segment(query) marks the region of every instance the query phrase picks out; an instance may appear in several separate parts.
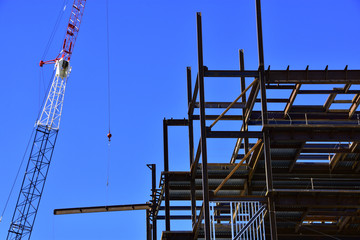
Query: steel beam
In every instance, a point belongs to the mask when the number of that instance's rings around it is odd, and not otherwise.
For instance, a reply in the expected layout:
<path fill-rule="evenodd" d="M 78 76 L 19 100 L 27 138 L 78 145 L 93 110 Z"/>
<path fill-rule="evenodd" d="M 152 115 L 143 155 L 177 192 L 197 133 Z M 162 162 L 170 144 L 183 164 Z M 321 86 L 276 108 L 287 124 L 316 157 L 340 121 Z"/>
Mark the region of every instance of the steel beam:
<path fill-rule="evenodd" d="M 284 112 L 284 118 L 286 117 L 292 106 L 294 102 L 299 90 L 300 90 L 301 84 L 296 84 L 295 90 L 294 88 L 291 94 L 290 99 L 290 100 L 285 107 Z"/>
<path fill-rule="evenodd" d="M 209 200 L 208 179 L 207 158 L 206 135 L 205 109 L 204 102 L 205 104 L 204 85 L 204 76 L 203 55 L 202 36 L 202 32 L 201 13 L 197 11 L 197 36 L 198 58 L 198 81 L 200 109 L 200 116 L 201 138 L 201 145 L 202 167 L 202 174 L 203 196 L 204 218 L 204 222 L 205 240 L 210 240 L 210 221 Z"/>
<path fill-rule="evenodd" d="M 170 205 L 169 186 L 169 182 L 167 174 L 165 176 L 165 209 L 166 207 L 165 214 L 166 218 L 165 223 L 166 227 L 166 231 L 170 231 Z M 169 167 L 168 150 L 168 130 L 167 121 L 165 118 L 163 121 L 163 134 L 164 154 L 164 171 L 167 172 L 169 171 Z"/>
<path fill-rule="evenodd" d="M 145 239 L 150 240 L 152 240 L 151 235 L 151 230 L 150 217 L 150 213 L 149 209 L 146 209 L 146 234 L 147 238 Z"/>
<path fill-rule="evenodd" d="M 239 51 L 239 55 L 240 71 L 244 71 L 245 70 L 244 55 L 244 50 L 242 49 L 240 50 Z M 248 138 L 244 138 L 244 147 L 245 155 L 249 150 L 249 140 Z M 246 87 L 245 77 L 241 77 L 241 92 L 245 92 L 243 91 L 247 88 Z M 248 127 L 247 122 L 243 122 L 244 130 L 244 131 L 248 131 Z M 246 105 L 245 105 L 242 110 L 242 115 L 245 116 L 246 114 Z M 246 102 L 247 101 L 246 96 L 246 92 L 242 97 L 242 102 Z M 236 145 L 235 148 L 237 147 Z"/>
<path fill-rule="evenodd" d="M 155 240 L 157 239 L 157 217 L 155 213 L 156 211 L 157 206 L 156 199 L 156 164 L 151 164 L 152 178 L 152 204 L 151 209 L 153 218 L 152 221 L 152 239 Z"/>
<path fill-rule="evenodd" d="M 189 123 L 188 121 L 189 141 L 189 148 L 190 166 L 190 170 L 194 160 L 194 147 L 193 126 L 193 121 L 192 112 L 188 108 L 188 115 Z M 191 214 L 192 224 L 193 226 L 196 222 L 196 201 L 195 192 L 196 194 L 195 187 L 195 179 L 191 178 L 190 182 L 191 188 Z M 187 84 L 188 100 L 188 104 L 189 108 L 192 100 L 192 94 L 191 96 L 192 91 L 191 72 L 191 68 L 187 66 Z"/>
<path fill-rule="evenodd" d="M 222 117 L 221 120 L 243 120 L 243 117 L 240 115 L 226 115 Z M 218 118 L 218 115 L 207 115 L 205 116 L 206 120 L 214 120 Z M 192 118 L 194 120 L 200 120 L 200 116 L 198 115 L 193 115 Z"/>
<path fill-rule="evenodd" d="M 304 142 L 300 144 L 301 145 L 297 147 L 299 148 L 297 149 L 294 157 L 291 162 L 289 166 L 289 172 L 292 172 L 293 169 L 297 161 L 297 160 L 299 157 L 306 142 Z"/>
<path fill-rule="evenodd" d="M 149 203 L 145 203 L 147 204 L 139 204 L 119 205 L 102 206 L 88 207 L 69 208 L 59 209 L 55 209 L 54 211 L 54 215 L 74 214 L 85 213 L 105 212 L 118 211 L 140 210 L 152 209 L 151 208 L 151 204 Z"/>
<path fill-rule="evenodd" d="M 265 73 L 267 78 L 266 82 L 270 84 L 273 83 L 284 83 L 307 84 L 360 84 L 360 70 L 308 70 L 309 71 L 303 70 L 266 70 Z"/>
<path fill-rule="evenodd" d="M 268 196 L 268 206 L 270 229 L 271 240 L 277 240 L 276 218 L 275 211 L 275 203 L 274 205 L 272 190 L 273 192 L 273 184 L 272 169 L 270 149 L 270 142 L 269 131 L 263 129 L 264 152 L 265 164 L 266 184 Z M 268 121 L 266 97 L 265 75 L 264 64 L 264 58 L 263 43 L 262 30 L 261 7 L 261 0 L 256 0 L 256 5 L 257 27 L 258 46 L 259 62 L 259 75 L 261 95 L 261 100 L 262 126 L 267 125 Z"/>
<path fill-rule="evenodd" d="M 188 120 L 186 119 L 174 119 L 170 118 L 172 119 L 167 119 L 166 121 L 166 125 L 169 126 L 188 126 Z"/>
<path fill-rule="evenodd" d="M 204 77 L 251 77 L 253 78 L 258 77 L 258 71 L 252 71 L 226 70 L 209 70 L 205 69 L 204 73 Z"/>
<path fill-rule="evenodd" d="M 258 131 L 246 131 L 248 132 L 242 131 L 244 132 L 238 131 L 212 131 L 208 129 L 207 132 L 207 137 L 210 138 L 245 138 L 243 137 L 252 138 L 261 138 L 262 136 L 262 132 Z"/>
<path fill-rule="evenodd" d="M 283 125 L 268 125 L 263 127 L 270 132 L 270 136 L 271 140 L 276 141 L 297 141 L 295 142 L 304 141 L 314 141 L 312 142 L 321 141 L 334 142 L 345 141 L 349 142 L 356 141 L 360 141 L 360 128 L 358 125 L 350 126 L 338 125 L 334 126 L 328 125 L 299 125 L 295 126 Z"/>
<path fill-rule="evenodd" d="M 218 194 L 217 193 L 225 184 L 234 174 L 239 168 L 239 167 L 243 165 L 243 162 L 249 158 L 252 152 L 254 152 L 257 148 L 262 142 L 261 138 L 244 157 L 239 163 L 237 163 L 233 169 L 226 177 L 216 189 L 215 188 L 214 195 Z"/>
<path fill-rule="evenodd" d="M 308 70 L 264 70 L 266 78 L 266 83 L 271 84 L 279 84 L 283 83 L 292 84 L 360 84 L 360 70 Z M 242 70 L 204 70 L 204 77 L 249 77 L 256 78 L 259 76 L 258 71 L 252 70 L 240 71 Z"/>
<path fill-rule="evenodd" d="M 195 84 L 194 91 L 192 95 L 192 98 L 190 104 L 188 106 L 188 114 L 191 114 L 192 116 L 195 106 L 198 93 L 198 75 L 197 75 Z"/>

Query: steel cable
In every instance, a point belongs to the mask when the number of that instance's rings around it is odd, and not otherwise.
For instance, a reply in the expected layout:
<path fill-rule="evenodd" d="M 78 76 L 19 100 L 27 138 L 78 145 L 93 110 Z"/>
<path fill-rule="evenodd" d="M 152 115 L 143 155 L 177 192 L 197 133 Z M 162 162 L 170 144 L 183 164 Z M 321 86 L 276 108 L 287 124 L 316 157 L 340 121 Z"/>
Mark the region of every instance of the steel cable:
<path fill-rule="evenodd" d="M 110 102 L 111 104 L 110 97 L 110 54 L 109 33 L 109 0 L 106 0 L 106 24 L 107 52 L 107 74 L 108 79 L 107 83 L 108 97 L 108 122 L 109 132 L 107 136 L 108 136 L 108 149 L 107 168 L 107 172 L 106 191 L 106 203 L 107 205 L 108 201 L 109 181 L 110 173 L 111 151 L 111 124 L 111 107 Z"/>
<path fill-rule="evenodd" d="M 43 59 L 45 58 L 52 43 L 54 37 L 56 33 L 60 22 L 66 9 L 66 5 L 67 7 L 68 0 L 64 0 L 62 6 L 60 10 L 54 26 L 47 43 L 43 54 L 41 59 Z"/>

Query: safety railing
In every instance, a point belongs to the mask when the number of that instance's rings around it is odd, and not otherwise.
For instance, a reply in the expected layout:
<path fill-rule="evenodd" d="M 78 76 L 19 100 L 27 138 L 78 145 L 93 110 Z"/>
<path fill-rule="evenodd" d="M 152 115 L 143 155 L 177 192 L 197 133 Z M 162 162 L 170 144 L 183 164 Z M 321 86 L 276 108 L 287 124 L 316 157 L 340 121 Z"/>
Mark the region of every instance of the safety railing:
<path fill-rule="evenodd" d="M 211 239 L 214 240 L 216 239 L 216 225 L 220 215 L 230 218 L 230 223 L 231 239 L 236 240 L 249 240 L 254 239 L 261 240 L 265 240 L 265 232 L 264 217 L 266 213 L 266 205 L 262 203 L 254 201 L 241 201 L 237 202 L 210 202 L 210 221 Z M 221 208 L 221 211 L 217 210 Z"/>

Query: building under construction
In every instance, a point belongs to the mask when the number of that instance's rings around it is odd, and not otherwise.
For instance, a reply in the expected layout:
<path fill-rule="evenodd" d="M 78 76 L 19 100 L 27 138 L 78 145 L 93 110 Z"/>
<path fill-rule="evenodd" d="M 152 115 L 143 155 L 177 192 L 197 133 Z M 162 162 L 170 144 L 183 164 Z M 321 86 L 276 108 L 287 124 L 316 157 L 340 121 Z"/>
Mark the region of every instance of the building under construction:
<path fill-rule="evenodd" d="M 203 65 L 202 29 L 201 13 L 197 13 L 197 28 L 198 64 L 196 79 L 191 79 L 193 69 L 187 67 L 188 115 L 186 119 L 163 119 L 164 147 L 164 167 L 158 184 L 155 173 L 155 165 L 148 165 L 153 171 L 151 203 L 129 205 L 74 209 L 55 210 L 55 214 L 70 213 L 146 209 L 147 223 L 147 239 L 156 239 L 159 234 L 163 240 L 188 239 L 360 239 L 360 113 L 356 110 L 360 102 L 360 90 L 356 90 L 353 86 L 360 83 L 360 70 L 348 70 L 347 66 L 342 70 L 332 70 L 327 68 L 320 70 L 311 70 L 307 68 L 300 70 L 285 69 L 281 70 L 265 69 L 264 62 L 260 0 L 256 0 L 256 5 L 259 61 L 258 69 L 248 70 L 244 68 L 244 52 L 239 50 L 240 70 L 212 70 Z M 168 129 L 173 126 L 184 126 L 189 135 L 189 171 L 177 171 L 169 168 L 168 139 Z M 239 78 L 241 93 L 233 102 L 206 102 L 204 80 L 211 78 Z M 207 142 L 209 138 L 232 138 L 237 140 L 228 163 L 207 162 Z M 327 96 L 326 102 L 316 102 L 306 105 L 293 104 L 298 97 L 311 94 Z M 240 130 L 222 131 L 212 130 L 223 121 L 237 121 L 242 123 Z M 192 220 L 192 231 L 172 231 L 173 221 Z M 194 124 L 200 124 L 200 139 L 194 139 Z M 157 234 L 157 222 L 165 220 L 165 230 Z M 209 115 L 205 112 L 210 109 L 220 111 L 220 114 Z M 346 95 L 352 98 L 345 99 L 341 97 Z M 188 214 L 179 214 L 186 210 Z M 276 98 L 266 96 L 281 96 Z M 309 85 L 317 86 L 312 89 Z"/>

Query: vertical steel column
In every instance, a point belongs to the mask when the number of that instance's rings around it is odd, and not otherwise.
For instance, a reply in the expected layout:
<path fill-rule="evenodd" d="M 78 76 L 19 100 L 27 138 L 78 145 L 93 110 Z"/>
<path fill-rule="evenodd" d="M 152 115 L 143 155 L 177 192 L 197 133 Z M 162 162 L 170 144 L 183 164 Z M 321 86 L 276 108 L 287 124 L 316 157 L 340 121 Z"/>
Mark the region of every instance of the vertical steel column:
<path fill-rule="evenodd" d="M 151 230 L 150 221 L 149 217 L 150 219 L 150 214 L 149 209 L 146 209 L 146 238 L 147 240 L 151 240 Z"/>
<path fill-rule="evenodd" d="M 194 150 L 193 131 L 193 124 L 192 113 L 188 113 L 189 129 L 189 144 L 190 162 L 190 167 L 193 162 L 194 160 Z M 191 67 L 188 67 L 186 68 L 187 72 L 187 86 L 188 104 L 188 111 L 189 109 L 192 98 L 192 86 L 191 71 Z"/>
<path fill-rule="evenodd" d="M 239 51 L 239 56 L 240 70 L 243 71 L 245 70 L 244 63 L 244 51 L 245 50 L 241 49 Z M 249 149 L 249 140 L 248 138 L 244 138 L 244 144 L 245 154 L 248 153 Z M 241 92 L 244 92 L 246 88 L 245 76 L 244 78 L 242 75 L 241 80 Z M 242 110 L 242 114 L 244 118 L 246 114 L 246 104 L 245 104 Z M 242 97 L 242 102 L 245 103 L 246 101 L 246 92 Z M 247 123 L 243 122 L 244 127 L 244 131 L 247 131 L 248 129 Z"/>
<path fill-rule="evenodd" d="M 192 90 L 191 71 L 191 67 L 187 67 L 187 85 L 188 105 L 188 120 L 189 142 L 190 168 L 192 167 L 191 166 L 194 161 L 194 148 L 193 129 L 193 117 L 191 112 L 189 111 L 192 98 Z M 190 193 L 191 201 L 191 214 L 192 224 L 193 226 L 196 222 L 196 198 L 195 183 L 195 179 L 191 177 L 191 183 L 190 181 L 191 189 L 191 195 Z"/>
<path fill-rule="evenodd" d="M 151 164 L 152 176 L 152 198 L 154 201 L 152 204 L 152 214 L 153 218 L 152 223 L 152 239 L 155 240 L 157 239 L 157 217 L 155 216 L 156 204 L 155 206 L 156 200 L 156 164 Z"/>
<path fill-rule="evenodd" d="M 275 212 L 275 207 L 273 199 L 273 184 L 272 169 L 270 149 L 270 139 L 268 130 L 263 131 L 264 151 L 265 165 L 266 181 L 268 200 L 268 206 L 270 226 L 270 231 L 271 239 L 273 240 L 277 239 L 276 219 Z M 262 124 L 263 126 L 268 123 L 267 106 L 265 79 L 264 61 L 263 44 L 262 28 L 261 11 L 261 0 L 256 0 L 257 29 L 258 44 L 259 64 L 259 76 L 261 93 L 262 119 Z"/>
<path fill-rule="evenodd" d="M 165 219 L 166 231 L 170 231 L 170 202 L 169 193 L 168 174 L 169 169 L 168 150 L 168 130 L 167 121 L 165 118 L 163 121 L 163 131 L 164 151 L 164 161 L 165 181 Z"/>
<path fill-rule="evenodd" d="M 204 228 L 205 232 L 204 235 L 206 240 L 210 240 L 210 223 L 209 200 L 208 175 L 207 162 L 207 158 L 206 135 L 206 130 L 205 107 L 204 82 L 204 76 L 203 55 L 202 36 L 202 32 L 201 13 L 197 11 L 197 35 L 198 57 L 198 79 L 200 111 L 201 140 L 202 169 L 202 184 L 203 196 L 204 218 L 204 224 L 205 222 Z"/>

